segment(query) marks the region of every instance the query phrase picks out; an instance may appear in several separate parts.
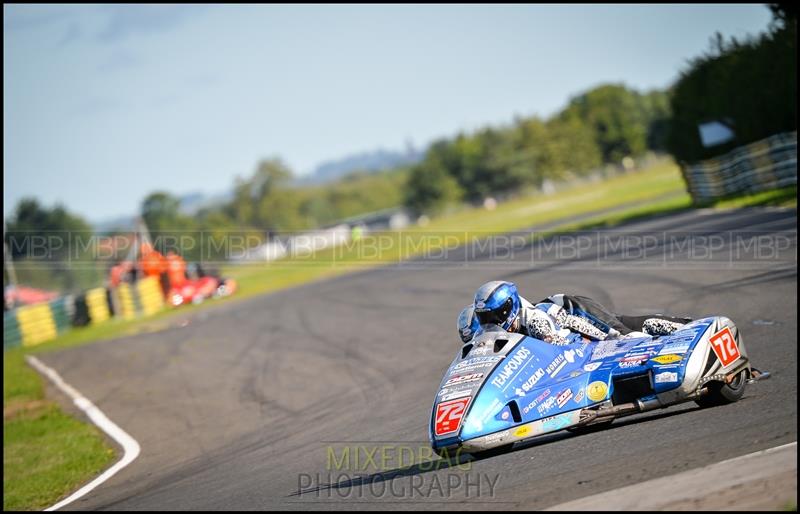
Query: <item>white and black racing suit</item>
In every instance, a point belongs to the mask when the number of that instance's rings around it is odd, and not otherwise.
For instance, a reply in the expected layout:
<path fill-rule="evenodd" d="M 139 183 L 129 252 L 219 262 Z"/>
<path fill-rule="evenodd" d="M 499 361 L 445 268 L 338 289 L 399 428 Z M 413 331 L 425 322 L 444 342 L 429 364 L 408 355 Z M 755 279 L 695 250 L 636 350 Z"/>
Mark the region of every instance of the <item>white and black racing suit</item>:
<path fill-rule="evenodd" d="M 552 344 L 561 345 L 588 341 L 599 341 L 611 337 L 616 337 L 634 332 L 642 332 L 654 336 L 671 334 L 692 319 L 660 315 L 636 316 L 615 315 L 590 298 L 563 294 L 556 294 L 534 304 L 521 297 L 521 309 L 519 330 L 528 335 Z"/>

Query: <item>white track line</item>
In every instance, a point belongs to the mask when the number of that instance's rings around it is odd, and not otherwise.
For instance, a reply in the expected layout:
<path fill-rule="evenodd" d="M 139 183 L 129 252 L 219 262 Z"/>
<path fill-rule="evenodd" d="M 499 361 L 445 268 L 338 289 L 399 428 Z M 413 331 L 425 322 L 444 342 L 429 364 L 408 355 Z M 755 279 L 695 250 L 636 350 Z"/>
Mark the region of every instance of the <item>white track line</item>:
<path fill-rule="evenodd" d="M 123 458 L 93 480 L 68 497 L 45 510 L 52 511 L 62 508 L 85 495 L 110 478 L 137 458 L 140 452 L 140 446 L 137 441 L 109 419 L 104 413 L 78 391 L 64 381 L 58 373 L 44 364 L 35 357 L 26 355 L 26 361 L 72 399 L 75 405 L 85 413 L 89 419 L 122 447 L 124 452 Z"/>
<path fill-rule="evenodd" d="M 797 441 L 744 455 L 672 475 L 661 477 L 552 506 L 544 510 L 569 510 L 573 511 L 590 510 L 631 510 L 648 511 L 669 509 L 672 503 L 698 500 L 712 496 L 725 488 L 740 487 L 751 481 L 770 478 L 776 474 L 797 469 Z M 670 495 L 661 494 L 665 491 L 670 491 Z"/>

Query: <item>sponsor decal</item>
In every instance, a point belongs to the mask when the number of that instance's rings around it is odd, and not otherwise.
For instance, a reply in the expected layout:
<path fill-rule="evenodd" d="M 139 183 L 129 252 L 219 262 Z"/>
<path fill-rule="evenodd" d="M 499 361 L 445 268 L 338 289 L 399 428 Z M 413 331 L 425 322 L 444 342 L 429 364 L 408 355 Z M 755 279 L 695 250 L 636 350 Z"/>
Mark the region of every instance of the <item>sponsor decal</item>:
<path fill-rule="evenodd" d="M 733 335 L 729 327 L 725 327 L 710 337 L 709 340 L 712 346 L 714 352 L 724 367 L 728 366 L 740 358 L 741 355 Z"/>
<path fill-rule="evenodd" d="M 586 389 L 586 394 L 589 399 L 595 402 L 601 401 L 605 399 L 607 395 L 608 390 L 607 383 L 600 381 L 596 381 L 589 384 Z"/>
<path fill-rule="evenodd" d="M 534 408 L 538 404 L 550 395 L 551 391 L 548 387 L 546 390 L 542 392 L 539 396 L 532 401 L 525 407 L 523 409 L 523 414 L 526 414 Z"/>
<path fill-rule="evenodd" d="M 551 410 L 556 404 L 556 397 L 550 396 L 540 404 L 537 408 L 539 415 L 543 415 Z"/>
<path fill-rule="evenodd" d="M 609 340 L 601 341 L 596 344 L 592 354 L 592 360 L 594 361 L 615 355 L 625 353 L 630 349 L 641 343 L 645 339 L 622 339 L 620 340 Z"/>
<path fill-rule="evenodd" d="M 454 371 L 455 370 L 472 367 L 480 365 L 494 364 L 502 358 L 498 356 L 489 356 L 487 357 L 475 357 L 468 359 L 462 361 L 453 366 Z"/>
<path fill-rule="evenodd" d="M 485 345 L 486 344 L 482 344 L 479 346 L 474 347 L 472 351 L 469 353 L 472 355 L 482 355 L 488 353 L 490 353 L 492 349 Z"/>
<path fill-rule="evenodd" d="M 677 372 L 663 372 L 655 375 L 654 380 L 655 378 L 655 383 L 673 383 L 678 381 L 678 376 Z"/>
<path fill-rule="evenodd" d="M 512 434 L 516 437 L 524 437 L 530 435 L 532 431 L 531 427 L 527 425 L 525 425 L 516 429 Z"/>
<path fill-rule="evenodd" d="M 699 329 L 684 329 L 673 333 L 672 335 L 668 336 L 668 338 L 665 342 L 665 344 L 670 345 L 688 345 L 696 339 L 699 332 Z"/>
<path fill-rule="evenodd" d="M 472 374 L 464 375 L 453 377 L 447 380 L 447 382 L 443 385 L 447 386 L 469 382 L 478 380 L 483 377 L 483 373 L 474 373 Z"/>
<path fill-rule="evenodd" d="M 492 443 L 501 441 L 505 439 L 509 434 L 508 429 L 503 431 L 488 435 L 485 439 L 487 443 Z"/>
<path fill-rule="evenodd" d="M 545 369 L 550 376 L 554 378 L 557 373 L 566 365 L 566 359 L 563 353 L 557 356 Z"/>
<path fill-rule="evenodd" d="M 583 400 L 584 396 L 584 390 L 582 389 L 580 389 L 578 393 L 575 395 L 574 400 L 576 403 L 580 403 Z"/>
<path fill-rule="evenodd" d="M 575 359 L 575 354 L 577 353 L 573 350 L 568 350 L 563 352 L 564 357 L 568 363 L 574 363 Z"/>
<path fill-rule="evenodd" d="M 628 352 L 624 357 L 648 357 L 657 354 L 657 349 L 653 347 L 641 348 L 637 347 Z"/>
<path fill-rule="evenodd" d="M 556 399 L 558 407 L 561 408 L 574 396 L 570 388 L 560 393 Z"/>
<path fill-rule="evenodd" d="M 649 359 L 656 362 L 660 364 L 669 364 L 681 361 L 683 359 L 681 356 L 673 354 L 668 354 L 666 355 L 662 355 Z"/>
<path fill-rule="evenodd" d="M 446 401 L 464 397 L 471 395 L 471 389 L 466 389 L 462 391 L 458 391 L 443 395 L 441 398 L 441 401 Z"/>
<path fill-rule="evenodd" d="M 648 355 L 630 355 L 632 356 L 627 356 L 621 359 L 620 362 L 636 362 L 638 363 L 648 358 Z"/>
<path fill-rule="evenodd" d="M 503 421 L 507 421 L 510 417 L 511 416 L 510 411 L 507 407 L 497 416 L 495 417 Z"/>
<path fill-rule="evenodd" d="M 569 377 L 573 378 L 583 374 L 583 371 L 579 370 L 575 370 L 570 373 Z"/>
<path fill-rule="evenodd" d="M 591 363 L 587 364 L 582 368 L 587 372 L 591 372 L 595 370 L 601 366 L 603 362 L 593 362 Z"/>
<path fill-rule="evenodd" d="M 641 359 L 637 359 L 639 360 L 631 361 L 623 361 L 619 363 L 618 367 L 621 368 L 626 368 L 637 367 L 642 365 L 644 361 Z"/>
<path fill-rule="evenodd" d="M 505 364 L 500 370 L 498 374 L 491 382 L 496 387 L 501 388 L 514 373 L 523 366 L 526 360 L 530 357 L 531 353 L 526 347 L 521 347 L 513 356 L 509 358 Z"/>
<path fill-rule="evenodd" d="M 450 375 L 466 372 L 475 371 L 483 368 L 487 368 L 492 366 L 501 359 L 501 357 L 493 356 L 487 357 L 474 357 L 460 362 L 456 364 L 451 368 Z"/>
<path fill-rule="evenodd" d="M 559 430 L 565 427 L 570 425 L 571 413 L 564 413 L 544 419 L 542 422 L 542 427 L 544 431 L 552 431 Z"/>
<path fill-rule="evenodd" d="M 535 385 L 545 374 L 544 370 L 542 368 L 538 368 L 521 386 L 522 391 L 526 393 L 530 391 Z"/>
<path fill-rule="evenodd" d="M 478 418 L 481 423 L 487 421 L 493 411 L 502 405 L 502 403 L 499 399 L 495 398 L 486 409 L 483 413 L 482 412 Z"/>
<path fill-rule="evenodd" d="M 673 345 L 669 344 L 664 346 L 659 353 L 659 355 L 670 354 L 684 354 L 688 352 L 689 348 L 689 344 L 683 345 Z"/>
<path fill-rule="evenodd" d="M 467 406 L 471 397 L 459 399 L 441 403 L 437 405 L 435 420 L 435 436 L 441 436 L 450 433 L 455 432 L 458 428 L 460 424 Z"/>
<path fill-rule="evenodd" d="M 688 352 L 691 344 L 697 337 L 700 331 L 697 329 L 683 329 L 674 333 L 667 338 L 664 345 L 658 355 L 671 354 L 683 354 Z"/>

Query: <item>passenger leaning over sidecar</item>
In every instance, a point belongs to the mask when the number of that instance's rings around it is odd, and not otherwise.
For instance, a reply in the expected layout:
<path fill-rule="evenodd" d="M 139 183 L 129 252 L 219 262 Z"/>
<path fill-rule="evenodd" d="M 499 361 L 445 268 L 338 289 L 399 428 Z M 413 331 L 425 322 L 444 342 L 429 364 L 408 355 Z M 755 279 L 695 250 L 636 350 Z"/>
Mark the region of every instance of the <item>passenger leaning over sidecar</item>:
<path fill-rule="evenodd" d="M 534 305 L 519 295 L 515 284 L 504 281 L 492 281 L 481 286 L 476 293 L 473 306 L 475 316 L 480 324 L 493 323 L 508 331 L 522 333 L 549 343 L 559 345 L 588 341 L 598 341 L 635 332 L 642 332 L 653 336 L 670 334 L 692 320 L 688 318 L 659 315 L 631 316 L 613 314 L 598 303 L 587 297 L 559 294 L 548 297 Z"/>

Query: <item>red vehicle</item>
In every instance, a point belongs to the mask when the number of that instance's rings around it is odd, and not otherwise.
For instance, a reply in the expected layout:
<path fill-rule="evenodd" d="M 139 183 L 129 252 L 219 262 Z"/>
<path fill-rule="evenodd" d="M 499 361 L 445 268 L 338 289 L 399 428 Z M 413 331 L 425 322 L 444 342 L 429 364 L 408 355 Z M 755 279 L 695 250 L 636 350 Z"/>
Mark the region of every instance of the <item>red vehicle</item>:
<path fill-rule="evenodd" d="M 171 288 L 167 296 L 168 303 L 173 306 L 178 306 L 190 303 L 200 303 L 208 298 L 216 298 L 228 296 L 236 291 L 237 285 L 235 280 L 228 278 L 223 278 L 212 275 L 204 275 L 192 279 L 188 278 L 179 285 Z"/>

